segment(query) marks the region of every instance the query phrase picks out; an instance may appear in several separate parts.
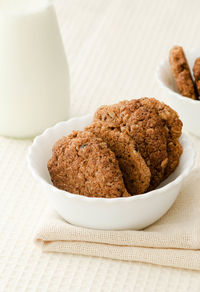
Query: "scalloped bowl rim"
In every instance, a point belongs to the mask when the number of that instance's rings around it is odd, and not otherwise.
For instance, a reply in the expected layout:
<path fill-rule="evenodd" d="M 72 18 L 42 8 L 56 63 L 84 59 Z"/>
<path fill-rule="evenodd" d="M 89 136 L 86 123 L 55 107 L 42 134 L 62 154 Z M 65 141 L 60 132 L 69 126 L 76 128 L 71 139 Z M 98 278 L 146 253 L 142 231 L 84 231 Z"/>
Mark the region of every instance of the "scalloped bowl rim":
<path fill-rule="evenodd" d="M 158 189 L 142 194 L 137 195 L 129 197 L 109 198 L 89 197 L 77 194 L 74 194 L 57 188 L 48 182 L 43 178 L 39 175 L 32 162 L 32 156 L 38 143 L 42 140 L 48 135 L 52 133 L 58 129 L 70 123 L 72 123 L 76 120 L 85 120 L 86 118 L 90 118 L 94 115 L 90 114 L 79 117 L 73 117 L 67 121 L 63 121 L 58 123 L 54 126 L 46 129 L 43 133 L 35 138 L 31 146 L 29 146 L 27 157 L 27 161 L 29 169 L 36 180 L 40 182 L 54 192 L 60 192 L 67 197 L 71 198 L 85 201 L 90 203 L 96 201 L 100 202 L 113 203 L 119 201 L 127 201 L 127 202 L 139 200 L 144 200 L 157 194 L 160 193 L 160 194 L 168 189 L 181 182 L 189 173 L 193 167 L 196 155 L 195 151 L 191 142 L 189 138 L 183 132 L 181 138 L 186 141 L 188 147 L 192 150 L 192 154 L 191 161 L 187 168 L 184 169 L 174 180 L 163 186 Z"/>

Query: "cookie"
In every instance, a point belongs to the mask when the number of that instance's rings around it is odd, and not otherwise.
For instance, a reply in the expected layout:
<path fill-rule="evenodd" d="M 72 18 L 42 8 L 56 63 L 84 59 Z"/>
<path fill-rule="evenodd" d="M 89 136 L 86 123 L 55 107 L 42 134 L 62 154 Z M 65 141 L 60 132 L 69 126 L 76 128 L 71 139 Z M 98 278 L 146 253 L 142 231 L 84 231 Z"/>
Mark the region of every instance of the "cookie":
<path fill-rule="evenodd" d="M 177 87 L 181 95 L 194 99 L 196 99 L 196 92 L 193 80 L 190 71 L 187 60 L 184 53 L 183 48 L 179 46 L 175 46 L 170 50 L 169 59 L 169 60 L 174 77 L 176 81 Z"/>
<path fill-rule="evenodd" d="M 129 135 L 135 142 L 136 149 L 137 149 L 145 161 L 150 170 L 151 174 L 151 180 L 149 189 L 153 189 L 157 187 L 163 179 L 166 167 L 168 163 L 167 144 L 165 133 L 163 129 L 163 124 L 155 109 L 148 104 L 142 103 L 142 99 L 132 99 L 134 100 L 120 102 L 119 104 L 112 106 L 106 106 L 102 107 L 95 113 L 94 117 L 94 121 L 101 121 L 108 124 L 113 127 L 118 128 L 123 132 Z"/>
<path fill-rule="evenodd" d="M 123 118 L 124 131 L 127 131 L 130 136 L 134 139 L 137 146 L 138 151 L 140 152 L 151 172 L 151 180 L 149 190 L 155 189 L 162 181 L 164 177 L 165 169 L 168 163 L 167 143 L 166 136 L 163 130 L 163 124 L 161 120 L 151 102 L 144 102 L 148 100 L 142 98 L 138 100 L 133 100 L 129 101 L 121 106 L 121 114 Z"/>
<path fill-rule="evenodd" d="M 182 127 L 183 125 L 176 111 L 175 111 L 170 107 L 164 103 L 159 101 L 154 98 L 149 98 L 151 99 L 145 98 L 147 99 L 143 99 L 143 102 L 151 103 L 151 105 L 155 108 L 157 113 L 161 119 L 162 121 L 167 141 L 167 145 L 168 161 L 167 165 L 165 169 L 165 173 L 164 178 L 166 178 L 175 170 L 178 165 L 180 158 L 181 155 L 183 151 L 182 147 L 179 141 L 182 131 Z"/>
<path fill-rule="evenodd" d="M 121 171 L 117 160 L 114 153 L 108 148 L 106 143 L 101 139 L 96 137 L 91 133 L 78 131 L 74 131 L 68 136 L 62 138 L 54 144 L 52 151 L 52 156 L 48 163 L 48 168 L 53 184 L 58 188 L 67 191 L 71 193 L 83 195 L 91 197 L 103 197 L 107 198 L 126 197 L 130 196 L 127 191 L 124 184 Z"/>
<path fill-rule="evenodd" d="M 100 137 L 103 141 L 107 143 L 108 147 L 114 152 L 117 159 L 119 163 L 119 166 L 123 175 L 124 182 L 127 190 L 131 195 L 141 194 L 145 192 L 149 187 L 151 174 L 149 168 L 140 154 L 136 149 L 135 143 L 133 139 L 125 133 L 122 133 L 119 129 L 114 127 L 109 127 L 108 123 L 102 122 L 94 122 L 92 125 L 85 128 L 86 131 L 89 131 L 98 137 Z"/>
<path fill-rule="evenodd" d="M 194 64 L 193 69 L 193 73 L 195 80 L 196 87 L 198 95 L 199 98 L 200 94 L 200 58 L 197 58 Z"/>

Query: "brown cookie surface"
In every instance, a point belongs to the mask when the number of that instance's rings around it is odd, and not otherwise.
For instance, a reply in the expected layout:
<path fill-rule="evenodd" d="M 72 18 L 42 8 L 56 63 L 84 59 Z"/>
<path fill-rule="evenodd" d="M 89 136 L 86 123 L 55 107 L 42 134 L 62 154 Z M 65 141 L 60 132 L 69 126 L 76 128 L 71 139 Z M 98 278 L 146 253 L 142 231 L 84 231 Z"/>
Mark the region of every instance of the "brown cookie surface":
<path fill-rule="evenodd" d="M 163 123 L 164 128 L 167 141 L 168 162 L 166 167 L 165 170 L 165 178 L 169 176 L 175 169 L 177 166 L 179 162 L 179 160 L 183 150 L 181 145 L 179 141 L 182 131 L 182 127 L 183 125 L 176 111 L 175 111 L 170 107 L 164 103 L 157 100 L 153 98 L 147 100 L 147 102 L 151 102 L 151 103 L 156 110 L 157 113 L 161 119 Z"/>
<path fill-rule="evenodd" d="M 73 193 L 93 197 L 103 197 L 107 198 L 124 197 L 130 196 L 125 187 L 119 165 L 114 153 L 107 147 L 106 143 L 102 141 L 102 139 L 94 137 L 94 135 L 88 132 L 75 131 L 68 136 L 62 138 L 54 144 L 52 151 L 52 157 L 48 163 L 48 168 L 53 184 L 60 189 Z"/>
<path fill-rule="evenodd" d="M 150 185 L 149 190 L 156 188 L 160 183 L 163 179 L 166 166 L 168 162 L 167 142 L 162 122 L 151 102 L 149 99 L 142 98 L 138 100 L 132 100 L 128 102 L 121 105 L 121 114 L 123 119 L 124 129 L 134 140 L 137 146 L 138 151 L 140 152 L 146 163 L 149 167 L 151 172 L 151 181 Z"/>
<path fill-rule="evenodd" d="M 174 77 L 176 81 L 177 87 L 181 95 L 194 99 L 196 99 L 196 92 L 193 80 L 190 71 L 187 60 L 184 53 L 183 48 L 179 46 L 174 46 L 171 50 L 170 49 L 169 60 Z"/>
<path fill-rule="evenodd" d="M 164 131 L 162 122 L 155 109 L 150 105 L 142 102 L 143 99 L 132 99 L 134 100 L 120 102 L 119 104 L 112 106 L 101 107 L 99 112 L 98 109 L 94 117 L 94 121 L 100 120 L 105 122 L 114 127 L 120 127 L 121 131 L 129 135 L 135 142 L 137 149 L 145 161 L 151 172 L 151 189 L 157 187 L 162 180 L 164 175 L 165 168 L 168 162 L 167 147 L 167 143 Z M 115 118 L 116 114 L 118 116 L 116 120 Z M 115 115 L 109 113 L 114 113 Z"/>
<path fill-rule="evenodd" d="M 107 123 L 103 122 L 94 122 L 92 125 L 85 128 L 86 131 L 89 131 L 106 142 L 109 148 L 114 152 L 117 159 L 119 163 L 119 166 L 122 172 L 124 181 L 126 188 L 131 195 L 140 194 L 144 193 L 149 187 L 151 174 L 149 168 L 140 154 L 136 149 L 134 140 L 130 136 L 125 133 L 121 132 L 119 128 L 115 127 L 110 127 Z"/>
<path fill-rule="evenodd" d="M 109 126 L 118 127 L 123 132 L 127 133 L 135 142 L 136 147 L 145 161 L 151 172 L 151 184 L 149 190 L 153 189 L 159 185 L 161 181 L 171 174 L 177 166 L 179 162 L 179 159 L 182 153 L 182 147 L 178 140 L 181 134 L 182 128 L 182 124 L 176 112 L 168 106 L 154 98 L 143 98 L 136 100 L 124 101 L 112 106 L 103 106 L 94 114 L 94 121 L 100 121 L 109 124 Z"/>
<path fill-rule="evenodd" d="M 200 94 L 200 58 L 197 58 L 195 61 L 193 68 L 193 73 L 195 80 L 196 87 L 198 95 L 199 98 Z"/>

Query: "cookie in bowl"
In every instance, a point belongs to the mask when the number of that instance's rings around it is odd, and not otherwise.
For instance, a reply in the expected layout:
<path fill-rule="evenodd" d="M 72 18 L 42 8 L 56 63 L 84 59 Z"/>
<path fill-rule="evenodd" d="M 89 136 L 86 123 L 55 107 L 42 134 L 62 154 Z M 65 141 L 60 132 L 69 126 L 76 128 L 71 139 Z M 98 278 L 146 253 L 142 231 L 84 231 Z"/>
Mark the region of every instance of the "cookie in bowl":
<path fill-rule="evenodd" d="M 125 188 L 121 172 L 119 168 L 118 162 L 113 152 L 108 148 L 106 143 L 102 139 L 94 137 L 92 134 L 86 131 L 74 131 L 69 136 L 63 137 L 54 144 L 52 152 L 52 157 L 48 162 L 48 169 L 53 183 L 57 188 L 76 194 L 84 195 L 90 197 L 103 197 L 107 198 L 126 197 L 129 195 Z"/>
<path fill-rule="evenodd" d="M 182 123 L 177 114 L 172 108 L 154 98 L 143 98 L 139 99 L 135 99 L 128 101 L 124 101 L 114 105 L 106 106 L 101 106 L 96 112 L 94 116 L 94 121 L 99 121 L 115 128 L 120 128 L 122 132 L 127 133 L 135 142 L 136 147 L 150 169 L 151 173 L 151 182 L 148 190 L 154 189 L 166 178 L 174 171 L 178 164 L 182 151 L 182 147 L 178 140 L 181 135 L 182 129 Z"/>
<path fill-rule="evenodd" d="M 53 184 L 60 189 L 73 193 L 90 197 L 103 197 L 107 198 L 126 197 L 141 194 L 153 190 L 177 168 L 182 151 L 182 147 L 178 140 L 181 134 L 182 128 L 182 124 L 176 112 L 166 105 L 153 98 L 142 98 L 137 100 L 123 101 L 114 105 L 100 107 L 95 113 L 93 122 L 82 131 L 74 132 L 58 141 L 54 146 L 52 152 L 52 157 L 48 163 L 48 168 Z"/>
<path fill-rule="evenodd" d="M 47 167 L 48 162 L 52 157 L 52 148 L 63 136 L 67 137 L 72 134 L 74 130 L 77 132 L 85 132 L 88 128 L 93 127 L 94 122 L 94 115 L 89 115 L 73 118 L 67 121 L 61 122 L 52 127 L 47 129 L 44 133 L 34 139 L 34 143 L 30 146 L 27 157 L 28 165 L 31 172 L 35 178 L 41 185 L 41 195 L 46 195 L 48 200 L 51 205 L 63 219 L 72 224 L 89 228 L 109 230 L 123 230 L 132 229 L 137 230 L 142 229 L 153 223 L 166 213 L 176 199 L 184 180 L 190 172 L 194 164 L 195 158 L 195 153 L 189 138 L 183 132 L 178 139 L 180 129 L 177 126 L 173 127 L 171 119 L 169 120 L 168 108 L 158 102 L 159 110 L 156 105 L 156 110 L 161 116 L 163 128 L 168 127 L 165 130 L 166 140 L 172 137 L 177 139 L 180 144 L 183 151 L 178 160 L 178 164 L 174 170 L 167 178 L 163 177 L 162 181 L 156 189 L 149 191 L 149 186 L 143 193 L 132 195 L 127 189 L 124 172 L 120 165 L 120 150 L 123 154 L 122 148 L 117 146 L 111 149 L 108 144 L 100 138 L 104 146 L 107 145 L 105 149 L 110 149 L 107 153 L 112 153 L 113 161 L 106 169 L 112 169 L 111 165 L 115 165 L 117 172 L 117 184 L 120 184 L 122 192 L 119 192 L 115 186 L 114 188 L 117 195 L 113 197 L 99 196 L 100 192 L 94 196 L 90 196 L 86 192 L 82 195 L 58 188 L 53 183 Z M 118 125 L 121 118 L 119 107 L 117 104 L 118 119 L 115 123 L 116 127 L 111 126 L 113 131 L 119 133 L 126 133 L 120 141 L 124 141 L 125 137 L 129 136 L 128 140 L 133 139 L 130 145 L 133 145 L 132 152 L 136 151 L 136 158 L 140 154 L 143 160 L 146 165 L 144 169 L 150 169 L 138 149 L 133 137 L 129 135 L 129 131 L 123 121 L 122 127 Z M 139 174 L 135 178 L 135 182 L 140 183 L 139 176 L 141 168 L 134 164 L 135 161 L 132 157 L 128 163 L 135 165 L 135 170 Z M 87 142 L 82 141 L 78 149 L 82 149 L 86 151 L 87 146 Z M 115 140 L 114 135 L 110 135 L 113 136 L 109 141 L 111 147 Z M 163 163 L 165 171 L 170 164 L 168 161 Z M 131 196 L 121 196 L 126 192 Z M 144 187 L 144 183 L 141 179 L 141 186 Z M 101 176 L 105 170 L 101 168 Z M 147 179 L 145 188 L 149 184 Z M 107 123 L 102 126 L 107 128 Z M 91 180 L 89 185 L 93 186 Z M 102 183 L 103 179 L 98 180 Z M 129 173 L 133 175 L 134 171 Z M 112 185 L 114 181 L 112 176 Z M 96 168 L 92 167 L 93 171 Z M 62 156 L 59 151 L 58 154 Z M 88 157 L 84 157 L 88 160 Z"/>
<path fill-rule="evenodd" d="M 159 98 L 164 102 L 174 109 L 179 114 L 180 118 L 183 122 L 185 130 L 186 130 L 197 136 L 200 136 L 200 129 L 199 125 L 200 121 L 200 114 L 199 116 L 200 108 L 200 48 L 185 50 L 184 51 L 183 47 L 177 45 L 171 48 L 169 53 L 162 62 L 158 66 L 156 72 L 156 78 L 160 86 L 163 90 L 164 94 Z"/>
<path fill-rule="evenodd" d="M 144 160 L 139 152 L 136 147 L 135 142 L 129 135 L 123 132 L 118 128 L 108 126 L 107 123 L 97 122 L 93 122 L 91 125 L 85 128 L 85 131 L 88 131 L 98 137 L 101 137 L 102 140 L 106 142 L 108 146 L 114 153 L 119 163 L 120 168 L 123 176 L 124 182 L 128 192 L 132 195 L 140 194 L 146 192 L 149 186 L 151 177 L 151 173 L 149 168 L 146 164 Z"/>
<path fill-rule="evenodd" d="M 195 86 L 186 57 L 183 48 L 180 46 L 174 46 L 170 51 L 169 56 L 169 60 L 174 77 L 176 81 L 177 87 L 181 95 L 191 98 L 195 100 L 197 99 L 196 89 Z"/>

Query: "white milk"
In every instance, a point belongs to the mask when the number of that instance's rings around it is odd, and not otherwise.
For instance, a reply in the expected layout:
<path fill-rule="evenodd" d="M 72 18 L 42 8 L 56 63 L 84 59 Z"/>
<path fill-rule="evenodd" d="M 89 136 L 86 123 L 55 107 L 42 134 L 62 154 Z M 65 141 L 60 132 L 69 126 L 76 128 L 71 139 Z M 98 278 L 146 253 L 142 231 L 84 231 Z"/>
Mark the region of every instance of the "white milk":
<path fill-rule="evenodd" d="M 57 122 L 62 120 L 66 120 L 68 116 L 69 100 L 69 78 L 68 67 L 53 5 L 49 1 L 17 0 L 0 0 L 0 135 L 22 138 L 35 136 L 41 132 L 46 128 L 53 125 Z"/>

